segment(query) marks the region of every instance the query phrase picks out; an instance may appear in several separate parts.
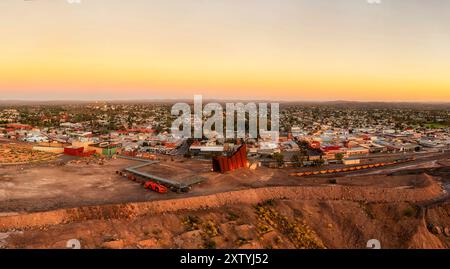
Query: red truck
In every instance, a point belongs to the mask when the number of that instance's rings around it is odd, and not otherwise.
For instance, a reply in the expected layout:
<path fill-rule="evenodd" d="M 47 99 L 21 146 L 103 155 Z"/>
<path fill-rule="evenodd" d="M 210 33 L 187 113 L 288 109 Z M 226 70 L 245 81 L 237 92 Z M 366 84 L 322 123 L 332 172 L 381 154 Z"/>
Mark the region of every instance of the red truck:
<path fill-rule="evenodd" d="M 147 189 L 152 190 L 159 193 L 167 193 L 168 191 L 168 189 L 164 186 L 151 181 L 147 181 L 144 185 L 144 188 Z"/>
<path fill-rule="evenodd" d="M 134 174 L 122 171 L 117 171 L 116 173 L 122 176 L 126 177 L 130 180 L 135 181 L 141 184 L 143 184 L 145 189 L 147 189 L 160 193 L 166 193 L 168 192 L 168 188 L 163 185 L 157 183 L 150 180 L 145 180 L 138 176 L 134 175 Z"/>

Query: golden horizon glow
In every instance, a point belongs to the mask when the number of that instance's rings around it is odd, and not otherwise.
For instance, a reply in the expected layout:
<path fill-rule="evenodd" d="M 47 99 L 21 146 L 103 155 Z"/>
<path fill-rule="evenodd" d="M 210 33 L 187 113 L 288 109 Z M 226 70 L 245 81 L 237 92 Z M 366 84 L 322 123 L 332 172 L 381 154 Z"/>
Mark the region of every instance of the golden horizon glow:
<path fill-rule="evenodd" d="M 144 1 L 136 0 L 131 3 L 120 1 L 85 0 L 79 5 L 70 5 L 63 1 L 38 1 L 32 2 L 5 0 L 0 3 L 0 33 L 3 38 L 0 44 L 0 99 L 131 99 L 154 98 L 190 98 L 195 94 L 202 94 L 207 98 L 243 98 L 289 100 L 427 101 L 450 101 L 450 20 L 445 11 L 450 5 L 440 1 L 411 1 L 404 3 L 385 1 L 380 5 L 370 5 L 364 0 L 351 0 L 341 4 L 328 1 L 213 0 L 209 1 L 189 0 Z"/>

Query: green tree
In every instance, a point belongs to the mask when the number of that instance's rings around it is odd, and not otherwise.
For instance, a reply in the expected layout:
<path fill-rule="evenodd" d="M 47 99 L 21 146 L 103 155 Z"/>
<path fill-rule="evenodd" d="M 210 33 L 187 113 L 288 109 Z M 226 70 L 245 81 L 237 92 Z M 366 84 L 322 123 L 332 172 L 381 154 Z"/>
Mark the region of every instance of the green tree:
<path fill-rule="evenodd" d="M 274 152 L 273 157 L 276 161 L 279 167 L 280 167 L 284 165 L 284 155 L 281 153 L 275 153 Z"/>
<path fill-rule="evenodd" d="M 295 154 L 291 157 L 291 161 L 295 167 L 301 167 L 305 164 L 303 164 L 304 158 L 304 156 L 300 154 Z"/>
<path fill-rule="evenodd" d="M 344 154 L 342 153 L 336 153 L 335 156 L 336 159 L 340 161 L 344 158 Z"/>

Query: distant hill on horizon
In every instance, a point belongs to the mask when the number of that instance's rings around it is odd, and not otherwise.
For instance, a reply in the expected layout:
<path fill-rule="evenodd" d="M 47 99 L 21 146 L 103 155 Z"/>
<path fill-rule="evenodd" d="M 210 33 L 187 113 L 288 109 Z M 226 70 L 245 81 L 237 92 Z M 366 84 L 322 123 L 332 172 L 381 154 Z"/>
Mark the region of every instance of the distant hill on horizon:
<path fill-rule="evenodd" d="M 267 103 L 276 102 L 282 105 L 316 105 L 339 106 L 357 107 L 361 106 L 370 107 L 397 107 L 401 108 L 408 107 L 437 107 L 450 109 L 450 102 L 438 102 L 396 101 L 389 102 L 385 101 L 348 101 L 344 100 L 326 101 L 301 101 L 297 100 L 289 101 L 263 100 L 227 99 L 203 99 L 203 104 L 213 102 L 222 103 L 233 102 L 231 103 L 243 102 L 241 103 L 256 102 L 254 103 L 265 102 Z M 78 105 L 99 103 L 120 104 L 172 104 L 180 102 L 187 103 L 193 103 L 193 99 L 154 99 L 132 100 L 119 100 L 121 99 L 113 100 L 22 100 L 16 99 L 18 100 L 0 100 L 0 105 L 4 106 L 37 105 Z"/>

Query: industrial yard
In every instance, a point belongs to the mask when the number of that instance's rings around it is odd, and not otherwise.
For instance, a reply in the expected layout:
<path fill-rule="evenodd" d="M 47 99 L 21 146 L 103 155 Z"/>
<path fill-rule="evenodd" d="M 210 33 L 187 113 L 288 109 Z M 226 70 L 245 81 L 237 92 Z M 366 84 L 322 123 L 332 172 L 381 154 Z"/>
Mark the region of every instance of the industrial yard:
<path fill-rule="evenodd" d="M 268 187 L 181 198 L 148 202 L 132 203 L 74 208 L 22 215 L 11 215 L 0 219 L 0 228 L 9 239 L 4 241 L 4 247 L 13 248 L 65 248 L 67 240 L 77 238 L 82 242 L 83 248 L 302 248 L 365 248 L 366 238 L 380 238 L 384 248 L 449 248 L 448 219 L 448 202 L 431 206 L 419 204 L 423 201 L 428 201 L 440 196 L 442 190 L 434 177 L 413 173 L 411 182 L 402 176 L 384 177 L 377 176 L 372 178 L 375 182 L 390 180 L 397 182 L 397 187 L 379 185 L 361 188 L 354 186 L 344 190 L 337 186 L 307 187 Z M 387 228 L 379 230 L 380 225 Z"/>
<path fill-rule="evenodd" d="M 139 161 L 120 158 L 100 159 L 85 158 L 68 160 L 64 158 L 38 165 L 32 164 L 8 166 L 0 166 L 0 236 L 0 247 L 17 248 L 64 248 L 66 241 L 75 237 L 81 240 L 85 248 L 301 248 L 363 248 L 366 237 L 377 237 L 386 241 L 386 247 L 417 248 L 447 248 L 449 244 L 448 177 L 450 160 L 445 153 L 431 161 L 427 158 L 415 160 L 414 170 L 409 163 L 348 173 L 299 177 L 292 174 L 296 169 L 276 169 L 265 167 L 239 169 L 225 173 L 212 172 L 211 162 L 186 158 L 161 156 L 156 163 L 143 167 L 141 171 L 181 181 L 198 175 L 205 179 L 185 193 L 170 192 L 163 194 L 144 189 L 142 185 L 119 175 L 114 171 L 138 165 Z M 377 229 L 377 225 L 386 225 L 395 220 L 400 224 L 384 231 Z M 290 232 L 289 227 L 295 227 L 299 234 Z"/>
<path fill-rule="evenodd" d="M 116 174 L 115 171 L 138 164 L 140 162 L 119 158 L 104 161 L 100 163 L 92 160 L 59 162 L 52 162 L 36 165 L 32 164 L 12 166 L 0 166 L 0 214 L 42 211 L 63 208 L 91 205 L 123 203 L 177 198 L 202 195 L 249 188 L 257 188 L 271 186 L 318 186 L 330 184 L 330 178 L 336 178 L 339 185 L 399 187 L 420 183 L 420 178 L 391 176 L 386 181 L 386 175 L 374 176 L 357 176 L 359 172 L 354 172 L 353 177 L 347 177 L 343 173 L 341 177 L 327 175 L 312 177 L 296 177 L 290 175 L 292 170 L 261 167 L 255 170 L 243 169 L 223 174 L 211 171 L 211 163 L 206 161 L 192 160 L 186 160 L 182 158 L 162 158 L 159 163 L 143 168 L 147 172 L 183 181 L 189 181 L 196 177 L 203 177 L 204 181 L 193 186 L 189 193 L 178 193 L 172 192 L 161 194 L 146 190 L 140 185 Z"/>
<path fill-rule="evenodd" d="M 104 146 L 89 143 L 85 152 L 82 147 L 57 148 L 58 143 L 47 143 L 45 150 L 32 144 L 3 139 L 0 144 L 3 162 L 0 166 L 0 248 L 64 248 L 66 241 L 75 238 L 81 241 L 84 248 L 348 248 L 362 248 L 369 238 L 379 238 L 387 248 L 449 248 L 449 231 L 450 151 L 430 151 L 364 155 L 355 163 L 336 163 L 325 166 L 279 166 L 265 165 L 257 158 L 247 158 L 245 145 L 236 145 L 233 150 L 219 157 L 185 156 L 178 154 L 135 152 L 121 152 L 115 143 Z M 378 229 L 380 225 L 391 229 Z"/>

